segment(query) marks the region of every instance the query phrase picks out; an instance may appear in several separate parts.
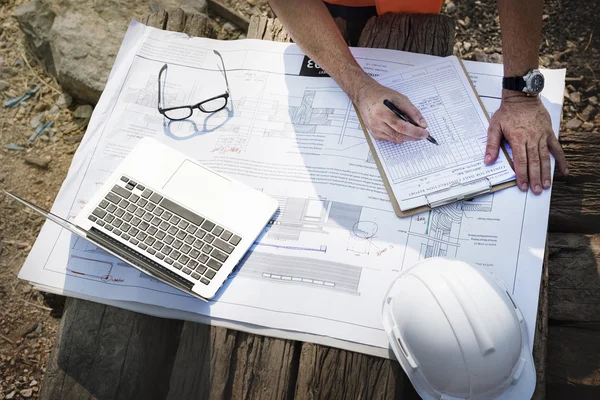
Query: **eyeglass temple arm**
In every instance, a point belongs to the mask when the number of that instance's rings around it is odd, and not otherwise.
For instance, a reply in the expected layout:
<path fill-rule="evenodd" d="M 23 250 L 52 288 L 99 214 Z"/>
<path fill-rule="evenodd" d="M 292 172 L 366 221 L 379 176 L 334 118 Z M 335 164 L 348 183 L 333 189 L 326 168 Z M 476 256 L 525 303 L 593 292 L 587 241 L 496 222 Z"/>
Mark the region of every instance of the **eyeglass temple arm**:
<path fill-rule="evenodd" d="M 226 83 L 227 91 L 229 94 L 229 87 L 226 70 L 223 59 L 221 55 L 218 51 L 214 50 L 213 49 L 214 54 L 215 54 L 220 58 L 223 68 L 223 72 Z"/>
<path fill-rule="evenodd" d="M 162 95 L 161 86 L 161 78 L 164 71 L 166 71 L 167 67 L 167 64 L 165 64 L 161 69 L 158 75 L 158 94 L 157 98 L 158 106 L 157 104 L 159 111 L 161 108 L 161 99 Z"/>

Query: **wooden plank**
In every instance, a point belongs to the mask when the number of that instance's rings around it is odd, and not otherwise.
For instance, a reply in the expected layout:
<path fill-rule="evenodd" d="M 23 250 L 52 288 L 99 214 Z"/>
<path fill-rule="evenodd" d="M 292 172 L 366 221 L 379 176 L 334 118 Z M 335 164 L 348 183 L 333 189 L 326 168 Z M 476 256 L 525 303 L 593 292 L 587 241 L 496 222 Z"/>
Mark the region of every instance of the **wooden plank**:
<path fill-rule="evenodd" d="M 600 170 L 597 165 L 600 155 L 600 135 L 589 132 L 578 132 L 568 131 L 561 134 L 560 140 L 569 163 L 570 176 L 565 178 L 557 174 L 554 181 L 550 211 L 549 232 L 600 233 Z"/>
<path fill-rule="evenodd" d="M 250 23 L 250 19 L 243 15 L 237 11 L 225 5 L 218 1 L 214 0 L 207 0 L 208 6 L 210 11 L 214 11 L 218 15 L 222 17 L 228 21 L 234 24 L 243 30 L 248 31 Z"/>
<path fill-rule="evenodd" d="M 548 290 L 549 268 L 549 255 L 548 244 L 546 247 L 544 260 L 540 289 L 534 341 L 532 350 L 536 372 L 536 388 L 532 400 L 544 400 L 546 397 L 546 373 L 548 322 Z"/>
<path fill-rule="evenodd" d="M 358 42 L 358 47 L 370 47 L 394 49 L 432 55 L 445 56 L 452 55 L 454 39 L 454 19 L 443 15 L 421 15 L 385 14 L 378 17 L 373 17 L 368 21 Z"/>
<path fill-rule="evenodd" d="M 168 399 L 172 400 L 198 398 L 217 399 L 281 399 L 292 398 L 300 344 L 293 341 L 277 339 L 244 333 L 221 328 L 186 322 L 181 336 L 181 340 L 171 377 Z"/>
<path fill-rule="evenodd" d="M 59 328 L 57 341 L 50 357 L 40 396 L 42 400 L 117 399 L 164 399 L 167 393 L 170 373 L 173 364 L 182 326 L 182 321 L 168 320 L 144 315 L 112 307 L 77 299 L 68 299 Z"/>
<path fill-rule="evenodd" d="M 600 324 L 585 323 L 565 326 L 550 325 L 548 340 L 547 400 L 578 399 L 600 399 Z"/>
<path fill-rule="evenodd" d="M 600 321 L 600 234 L 590 235 L 567 233 L 552 233 L 548 234 L 549 254 L 549 319 L 560 321 L 580 321 L 585 322 Z"/>
<path fill-rule="evenodd" d="M 143 23 L 149 26 L 161 29 L 186 33 L 190 36 L 216 38 L 217 34 L 216 24 L 207 16 L 203 14 L 191 13 L 187 13 L 181 9 L 173 9 L 166 11 L 162 10 L 149 15 L 141 20 Z"/>

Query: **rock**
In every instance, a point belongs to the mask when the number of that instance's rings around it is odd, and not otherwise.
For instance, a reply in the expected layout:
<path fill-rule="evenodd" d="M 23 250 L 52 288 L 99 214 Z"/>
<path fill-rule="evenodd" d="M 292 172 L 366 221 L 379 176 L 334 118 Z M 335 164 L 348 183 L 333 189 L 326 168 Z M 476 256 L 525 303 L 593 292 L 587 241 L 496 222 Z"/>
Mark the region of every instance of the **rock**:
<path fill-rule="evenodd" d="M 32 289 L 31 285 L 27 284 L 22 288 L 22 293 L 25 294 L 30 293 Z"/>
<path fill-rule="evenodd" d="M 0 183 L 3 183 L 5 179 L 3 174 L 0 173 Z"/>
<path fill-rule="evenodd" d="M 83 134 L 79 134 L 81 135 L 76 135 L 65 138 L 64 141 L 68 143 L 80 143 L 84 136 Z"/>
<path fill-rule="evenodd" d="M 571 130 L 577 129 L 582 126 L 582 121 L 575 117 L 568 121 L 565 126 L 568 129 L 573 129 Z"/>
<path fill-rule="evenodd" d="M 1 76 L 4 78 L 10 78 L 16 76 L 18 73 L 19 72 L 15 69 L 11 67 L 3 67 L 1 71 Z"/>
<path fill-rule="evenodd" d="M 38 384 L 39 383 L 35 380 L 32 380 L 30 383 L 30 387 L 37 386 Z"/>
<path fill-rule="evenodd" d="M 6 395 L 6 400 L 10 400 L 14 399 L 14 397 L 16 393 L 17 392 L 13 390 L 13 391 Z"/>
<path fill-rule="evenodd" d="M 449 13 L 453 13 L 456 9 L 456 5 L 452 2 L 448 2 L 450 3 L 446 4 L 446 12 Z"/>
<path fill-rule="evenodd" d="M 246 35 L 242 33 L 242 35 L 241 33 L 238 37 L 238 39 L 245 39 L 246 37 Z"/>
<path fill-rule="evenodd" d="M 24 398 L 28 398 L 32 397 L 33 391 L 33 389 L 29 388 L 28 388 L 20 391 L 20 395 L 24 397 Z"/>
<path fill-rule="evenodd" d="M 82 105 L 77 107 L 73 113 L 73 117 L 75 118 L 84 119 L 90 119 L 93 112 L 93 110 L 92 106 L 88 105 Z"/>
<path fill-rule="evenodd" d="M 2 81 L 0 81 L 0 93 L 4 91 L 8 88 L 8 84 L 6 82 Z"/>
<path fill-rule="evenodd" d="M 472 46 L 470 42 L 466 42 L 466 40 L 463 44 L 463 46 L 465 50 L 465 51 L 469 51 L 470 50 Z"/>
<path fill-rule="evenodd" d="M 43 121 L 44 117 L 44 113 L 42 112 L 36 115 L 30 120 L 30 124 L 31 128 L 37 128 Z"/>
<path fill-rule="evenodd" d="M 589 131 L 593 129 L 595 125 L 593 122 L 586 122 L 582 124 L 582 129 L 586 131 Z"/>
<path fill-rule="evenodd" d="M 14 14 L 34 53 L 43 60 L 49 72 L 56 77 L 63 89 L 74 97 L 86 103 L 95 104 L 98 100 L 106 82 L 122 40 L 131 19 L 140 20 L 149 14 L 149 0 L 105 0 L 34 0 L 15 8 Z M 164 9 L 183 6 L 187 11 L 206 12 L 206 0 L 154 0 L 160 9 Z"/>
<path fill-rule="evenodd" d="M 572 103 L 573 102 L 575 104 L 579 104 L 581 101 L 581 93 L 577 92 L 572 92 L 574 93 L 570 93 L 569 97 Z"/>
<path fill-rule="evenodd" d="M 478 52 L 476 53 L 475 54 L 475 60 L 480 62 L 495 63 L 502 63 L 503 59 L 502 55 L 497 53 L 487 54 L 483 52 Z"/>
<path fill-rule="evenodd" d="M 229 22 L 228 22 L 223 25 L 223 30 L 225 30 L 227 32 L 232 32 L 238 29 L 235 25 Z"/>
<path fill-rule="evenodd" d="M 48 112 L 48 116 L 54 116 L 60 113 L 60 109 L 58 105 L 55 104 Z"/>
<path fill-rule="evenodd" d="M 594 118 L 597 112 L 597 111 L 596 107 L 592 105 L 588 105 L 581 113 L 581 117 L 584 121 L 588 121 Z"/>
<path fill-rule="evenodd" d="M 72 96 L 67 93 L 61 93 L 56 102 L 56 105 L 60 108 L 65 109 L 63 108 L 68 108 L 72 103 L 73 99 Z"/>
<path fill-rule="evenodd" d="M 42 169 L 47 169 L 49 165 L 52 160 L 51 156 L 36 157 L 32 156 L 26 156 L 24 159 L 26 164 L 32 165 Z"/>
<path fill-rule="evenodd" d="M 598 98 L 595 96 L 593 96 L 588 99 L 588 102 L 593 105 L 598 105 Z"/>

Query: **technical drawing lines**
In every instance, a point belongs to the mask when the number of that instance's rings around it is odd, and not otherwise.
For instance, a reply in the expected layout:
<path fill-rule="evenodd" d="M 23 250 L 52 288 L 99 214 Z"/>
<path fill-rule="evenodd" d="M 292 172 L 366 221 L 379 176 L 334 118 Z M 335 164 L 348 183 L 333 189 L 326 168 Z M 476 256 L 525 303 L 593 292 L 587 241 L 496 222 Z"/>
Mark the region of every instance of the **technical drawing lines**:
<path fill-rule="evenodd" d="M 362 268 L 347 264 L 325 261 L 309 258 L 277 255 L 254 251 L 245 257 L 242 261 L 238 276 L 257 279 L 265 279 L 271 282 L 286 284 L 308 286 L 359 295 L 358 289 L 362 272 Z"/>

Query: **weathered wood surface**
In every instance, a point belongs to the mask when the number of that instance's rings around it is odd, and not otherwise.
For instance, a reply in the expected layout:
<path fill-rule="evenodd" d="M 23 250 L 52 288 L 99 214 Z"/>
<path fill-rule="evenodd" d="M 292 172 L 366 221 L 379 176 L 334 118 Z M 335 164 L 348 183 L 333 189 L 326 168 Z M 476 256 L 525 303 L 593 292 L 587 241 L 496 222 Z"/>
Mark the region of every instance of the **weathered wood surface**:
<path fill-rule="evenodd" d="M 564 149 L 569 166 L 570 174 L 567 178 L 556 174 L 553 187 L 550 213 L 549 232 L 600 233 L 600 170 L 599 166 L 600 148 L 600 134 L 588 132 L 561 132 L 560 141 Z"/>
<path fill-rule="evenodd" d="M 236 25 L 243 30 L 247 32 L 250 22 L 248 18 L 237 11 L 227 6 L 221 2 L 216 0 L 207 0 L 209 12 L 213 12 Z"/>
<path fill-rule="evenodd" d="M 67 303 L 57 342 L 52 354 L 41 395 L 41 399 L 230 399 L 355 399 L 412 399 L 418 397 L 397 362 L 312 344 L 264 337 L 203 325 L 146 316 L 81 300 L 70 299 Z M 215 36 L 209 21 L 177 11 L 155 13 L 143 21 L 147 24 L 164 29 L 184 32 L 192 36 Z M 257 17 L 252 19 L 248 37 L 289 42 L 289 36 L 278 21 Z M 423 33 L 429 38 L 388 40 L 390 46 L 422 44 L 433 51 L 447 51 L 447 43 L 440 45 L 431 42 L 431 32 Z M 383 45 L 385 33 L 373 26 L 365 43 Z M 545 345 L 536 334 L 536 368 L 542 372 Z M 543 304 L 545 293 L 543 285 L 538 330 L 543 335 L 546 329 Z M 411 35 L 418 35 L 418 30 L 411 27 Z"/>

